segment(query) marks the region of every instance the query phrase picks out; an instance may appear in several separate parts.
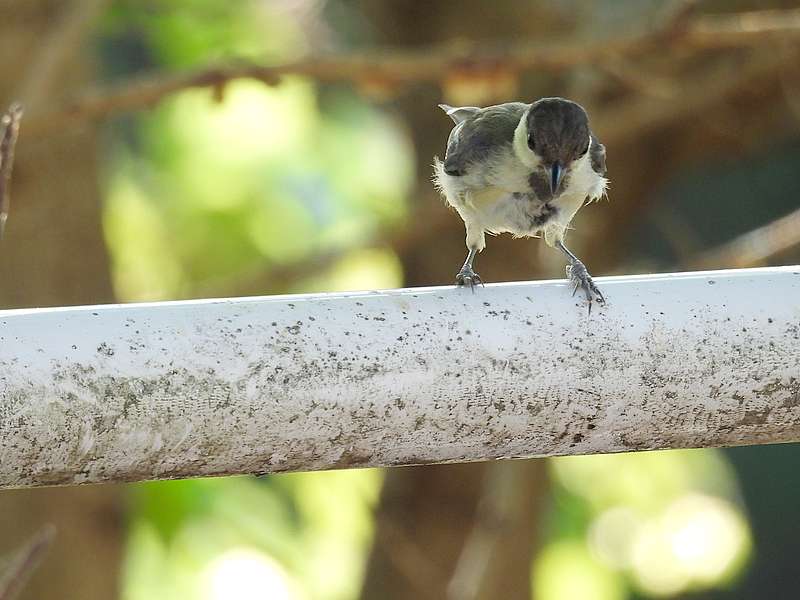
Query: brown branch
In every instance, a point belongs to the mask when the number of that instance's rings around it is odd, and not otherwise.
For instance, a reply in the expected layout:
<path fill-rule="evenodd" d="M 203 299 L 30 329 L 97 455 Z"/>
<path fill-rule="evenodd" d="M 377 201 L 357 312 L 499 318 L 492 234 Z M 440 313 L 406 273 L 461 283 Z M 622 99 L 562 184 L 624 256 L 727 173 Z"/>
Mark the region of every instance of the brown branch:
<path fill-rule="evenodd" d="M 514 497 L 527 491 L 518 479 L 527 473 L 516 467 L 523 467 L 521 463 L 508 461 L 493 464 L 486 475 L 486 480 L 471 532 L 466 539 L 460 556 L 448 586 L 448 600 L 474 600 L 480 597 L 480 590 L 493 555 L 495 555 L 503 533 L 516 528 L 520 520 L 514 509 Z M 517 532 L 523 535 L 529 532 Z"/>
<path fill-rule="evenodd" d="M 27 74 L 16 95 L 30 109 L 41 106 L 51 96 L 63 69 L 80 49 L 83 41 L 98 17 L 107 7 L 109 0 L 74 0 L 68 4 L 51 30 L 37 46 L 36 53 L 26 70 Z"/>
<path fill-rule="evenodd" d="M 800 208 L 762 227 L 755 229 L 717 247 L 702 253 L 696 258 L 690 261 L 690 265 L 695 268 L 743 268 L 763 265 L 769 258 L 786 251 L 800 244 Z"/>
<path fill-rule="evenodd" d="M 10 187 L 16 141 L 18 136 L 19 126 L 22 115 L 22 107 L 15 103 L 9 109 L 0 119 L 0 123 L 4 126 L 3 136 L 0 140 L 0 239 L 2 239 L 10 207 Z"/>
<path fill-rule="evenodd" d="M 689 38 L 702 45 L 718 48 L 751 46 L 777 40 L 784 40 L 788 38 L 797 38 L 800 33 L 800 9 L 790 9 L 784 10 L 774 9 L 737 13 L 726 15 L 718 15 L 713 18 L 703 18 L 694 23 L 689 33 Z"/>
<path fill-rule="evenodd" d="M 391 522 L 389 518 L 379 515 L 380 523 L 376 535 L 376 542 L 383 548 L 387 557 L 397 569 L 407 580 L 411 587 L 416 588 L 421 595 L 427 590 L 435 589 L 436 583 L 446 577 L 438 565 L 427 556 L 426 548 L 422 547 L 412 538 L 408 534 L 406 529 Z"/>
<path fill-rule="evenodd" d="M 680 101 L 641 97 L 617 104 L 611 108 L 595 113 L 594 123 L 605 144 L 612 146 L 672 125 L 677 122 L 688 120 L 708 109 L 715 107 L 746 90 L 751 89 L 755 82 L 765 79 L 777 78 L 786 67 L 787 61 L 797 61 L 800 49 L 790 52 L 760 52 L 727 76 L 715 77 L 713 73 L 703 72 L 684 81 L 680 88 Z"/>
<path fill-rule="evenodd" d="M 46 525 L 20 550 L 16 554 L 6 572 L 0 580 L 0 600 L 13 600 L 19 593 L 25 584 L 29 576 L 38 565 L 46 551 L 50 546 L 55 536 L 55 527 L 51 525 Z"/>
<path fill-rule="evenodd" d="M 284 76 L 297 75 L 324 81 L 349 81 L 368 88 L 392 89 L 421 82 L 438 83 L 455 73 L 491 74 L 500 69 L 514 73 L 529 70 L 560 72 L 578 66 L 599 65 L 622 60 L 627 64 L 651 51 L 661 53 L 671 50 L 695 52 L 736 47 L 748 47 L 768 42 L 800 42 L 800 9 L 778 11 L 760 11 L 737 15 L 705 16 L 689 20 L 679 19 L 657 30 L 590 42 L 583 40 L 541 43 L 454 44 L 417 50 L 384 49 L 315 57 L 279 65 L 238 64 L 215 66 L 187 73 L 149 75 L 109 88 L 96 89 L 70 101 L 50 112 L 33 115 L 27 125 L 30 136 L 40 136 L 76 123 L 105 118 L 117 113 L 151 107 L 167 96 L 189 88 L 212 88 L 218 95 L 230 81 L 245 78 L 258 80 L 273 86 Z"/>

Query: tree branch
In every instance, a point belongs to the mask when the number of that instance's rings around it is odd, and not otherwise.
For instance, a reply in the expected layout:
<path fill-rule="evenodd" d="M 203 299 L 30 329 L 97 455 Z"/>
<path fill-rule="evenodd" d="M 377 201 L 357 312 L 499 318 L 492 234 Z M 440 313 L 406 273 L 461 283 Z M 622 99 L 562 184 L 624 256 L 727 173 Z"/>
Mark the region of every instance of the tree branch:
<path fill-rule="evenodd" d="M 504 598 L 529 598 L 528 590 L 519 590 L 516 581 L 508 575 L 515 570 L 509 563 L 518 562 L 516 573 L 529 567 L 537 541 L 537 524 L 546 485 L 546 473 L 544 464 L 540 461 L 506 461 L 493 464 L 486 474 L 485 483 L 472 528 L 466 539 L 460 556 L 449 583 L 447 592 L 448 600 L 475 600 L 486 597 L 486 591 L 491 590 Z"/>
<path fill-rule="evenodd" d="M 786 251 L 800 244 L 800 208 L 772 222 L 741 235 L 717 247 L 702 253 L 690 262 L 691 268 L 738 268 L 758 266 L 763 265 L 769 258 Z"/>
<path fill-rule="evenodd" d="M 27 74 L 15 96 L 22 100 L 29 109 L 42 106 L 47 98 L 51 95 L 61 73 L 81 47 L 82 42 L 97 18 L 106 8 L 110 0 L 73 0 L 66 8 L 52 29 L 38 45 L 38 50 L 26 70 Z"/>
<path fill-rule="evenodd" d="M 117 113 L 148 108 L 170 95 L 189 88 L 212 88 L 220 95 L 231 80 L 246 78 L 274 85 L 284 76 L 295 75 L 313 78 L 319 81 L 349 81 L 369 89 L 381 88 L 390 90 L 416 83 L 439 83 L 454 75 L 467 73 L 479 77 L 504 72 L 514 74 L 530 70 L 559 72 L 580 66 L 605 64 L 612 61 L 629 64 L 651 52 L 674 51 L 683 55 L 717 49 L 744 48 L 771 42 L 792 43 L 800 42 L 800 9 L 777 11 L 763 11 L 721 16 L 704 16 L 689 20 L 679 19 L 649 32 L 594 41 L 577 40 L 561 43 L 502 43 L 473 45 L 460 43 L 416 50 L 383 49 L 314 57 L 279 65 L 234 64 L 214 66 L 186 73 L 151 75 L 125 82 L 115 87 L 94 89 L 49 112 L 32 115 L 27 126 L 30 136 L 45 135 L 57 129 L 87 121 L 106 118 Z"/>
<path fill-rule="evenodd" d="M 23 112 L 21 105 L 14 103 L 0 119 L 0 123 L 5 128 L 0 143 L 0 239 L 2 239 L 10 207 L 10 187 L 15 147 L 18 136 L 19 126 Z"/>
<path fill-rule="evenodd" d="M 46 525 L 20 550 L 15 555 L 5 573 L 0 579 L 0 600 L 13 600 L 20 592 L 32 572 L 38 565 L 46 551 L 50 546 L 55 536 L 55 527 L 51 525 Z"/>
<path fill-rule="evenodd" d="M 639 96 L 628 101 L 616 103 L 613 107 L 595 112 L 594 126 L 606 145 L 613 146 L 693 117 L 753 87 L 754 82 L 777 77 L 786 67 L 787 62 L 797 60 L 800 48 L 783 52 L 762 52 L 752 57 L 737 68 L 726 65 L 727 76 L 715 76 L 706 72 L 687 78 L 680 89 L 679 100 Z"/>

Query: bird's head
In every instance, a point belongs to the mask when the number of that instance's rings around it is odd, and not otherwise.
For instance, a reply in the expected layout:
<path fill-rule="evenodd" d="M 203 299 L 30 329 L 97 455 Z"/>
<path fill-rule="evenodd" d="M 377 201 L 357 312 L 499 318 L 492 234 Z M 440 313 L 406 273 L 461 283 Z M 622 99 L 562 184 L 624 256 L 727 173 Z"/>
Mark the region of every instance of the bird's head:
<path fill-rule="evenodd" d="M 533 103 L 522 119 L 515 136 L 515 151 L 522 162 L 534 169 L 537 180 L 543 184 L 546 180 L 550 197 L 556 197 L 561 193 L 564 180 L 578 160 L 585 156 L 590 147 L 590 132 L 587 112 L 578 104 L 562 98 L 545 98 Z"/>

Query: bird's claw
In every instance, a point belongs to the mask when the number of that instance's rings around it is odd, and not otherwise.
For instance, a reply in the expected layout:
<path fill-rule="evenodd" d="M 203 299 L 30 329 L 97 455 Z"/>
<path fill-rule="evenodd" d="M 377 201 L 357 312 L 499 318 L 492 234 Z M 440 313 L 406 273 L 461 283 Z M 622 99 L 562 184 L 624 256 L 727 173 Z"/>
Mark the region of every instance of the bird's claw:
<path fill-rule="evenodd" d="M 456 284 L 460 286 L 469 286 L 474 293 L 476 283 L 483 286 L 483 282 L 479 275 L 471 269 L 467 268 L 463 268 L 456 276 Z"/>
<path fill-rule="evenodd" d="M 594 301 L 604 304 L 605 299 L 602 293 L 594 282 L 588 271 L 583 263 L 578 260 L 566 267 L 566 274 L 573 287 L 572 294 L 574 296 L 578 289 L 582 289 L 586 296 L 588 303 L 588 311 L 590 315 Z"/>

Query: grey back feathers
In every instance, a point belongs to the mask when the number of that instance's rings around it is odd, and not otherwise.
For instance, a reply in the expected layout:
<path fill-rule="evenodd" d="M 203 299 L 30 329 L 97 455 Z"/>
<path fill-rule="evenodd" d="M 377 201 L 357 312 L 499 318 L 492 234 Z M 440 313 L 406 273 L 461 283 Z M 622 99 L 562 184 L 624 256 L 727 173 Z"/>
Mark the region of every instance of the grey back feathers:
<path fill-rule="evenodd" d="M 591 137 L 590 159 L 593 170 L 601 176 L 605 176 L 607 172 L 606 163 L 606 150 L 604 145 L 592 134 Z"/>
<path fill-rule="evenodd" d="M 444 170 L 448 175 L 459 176 L 467 173 L 471 165 L 483 161 L 502 146 L 512 144 L 515 131 L 523 117 L 527 117 L 528 145 L 542 160 L 547 166 L 557 162 L 564 166 L 579 158 L 589 149 L 592 169 L 600 175 L 606 174 L 605 157 L 605 148 L 590 131 L 586 111 L 577 103 L 561 98 L 543 98 L 531 104 L 513 102 L 481 108 L 475 107 L 454 107 L 444 104 L 438 106 L 456 123 L 448 139 Z"/>
<path fill-rule="evenodd" d="M 510 144 L 513 140 L 515 130 L 525 112 L 530 105 L 516 102 L 481 108 L 469 107 L 444 109 L 445 105 L 440 105 L 456 124 L 449 136 L 444 164 L 445 173 L 456 176 L 465 174 L 471 164 L 482 161 L 501 146 Z"/>

